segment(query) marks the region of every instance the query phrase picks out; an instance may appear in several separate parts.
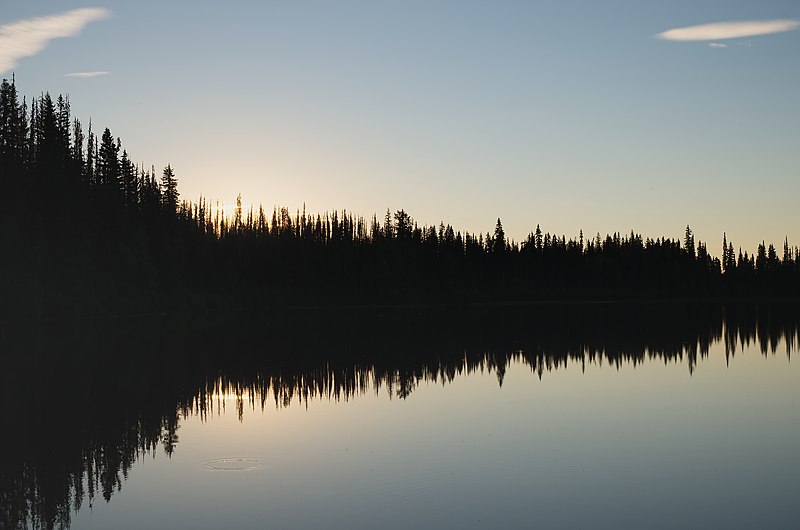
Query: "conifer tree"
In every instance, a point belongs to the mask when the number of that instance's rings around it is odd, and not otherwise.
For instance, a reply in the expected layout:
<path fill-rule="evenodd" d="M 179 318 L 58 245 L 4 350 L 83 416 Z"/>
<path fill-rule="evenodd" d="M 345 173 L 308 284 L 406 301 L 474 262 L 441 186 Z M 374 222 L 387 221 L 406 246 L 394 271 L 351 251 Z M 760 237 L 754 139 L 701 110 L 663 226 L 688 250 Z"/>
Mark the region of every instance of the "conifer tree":
<path fill-rule="evenodd" d="M 82 176 L 84 167 L 84 155 L 83 146 L 85 138 L 82 128 L 81 122 L 76 118 L 74 118 L 72 126 L 72 143 L 70 151 L 70 155 L 74 169 L 75 168 Z"/>
<path fill-rule="evenodd" d="M 100 140 L 99 150 L 96 165 L 96 178 L 98 187 L 102 190 L 107 199 L 119 197 L 121 188 L 119 174 L 118 145 L 114 140 L 109 129 L 106 127 Z"/>
<path fill-rule="evenodd" d="M 791 255 L 788 242 L 788 236 L 785 238 L 783 250 L 783 258 L 782 260 L 784 267 L 789 266 L 791 261 Z"/>
<path fill-rule="evenodd" d="M 728 259 L 728 246 L 727 241 L 726 234 L 724 231 L 723 235 L 722 252 L 722 259 L 721 263 L 722 267 L 722 272 L 725 273 L 729 270 Z"/>
<path fill-rule="evenodd" d="M 92 188 L 96 185 L 95 166 L 95 138 L 92 129 L 92 123 L 90 119 L 89 121 L 87 135 L 87 143 L 86 162 L 83 173 L 84 179 L 84 185 L 88 188 Z"/>
<path fill-rule="evenodd" d="M 734 249 L 732 242 L 728 242 L 728 247 L 727 253 L 728 259 L 728 265 L 729 269 L 734 270 L 736 269 L 736 257 Z"/>
<path fill-rule="evenodd" d="M 686 252 L 690 257 L 695 258 L 695 246 L 694 237 L 692 231 L 687 224 L 686 228 L 684 240 L 684 247 Z"/>
<path fill-rule="evenodd" d="M 169 163 L 163 170 L 161 181 L 161 194 L 162 204 L 166 211 L 173 214 L 177 211 L 178 199 L 179 195 L 177 187 L 177 180 L 175 177 L 174 172 Z M 240 195 L 238 199 L 240 202 Z"/>
<path fill-rule="evenodd" d="M 493 240 L 492 241 L 492 251 L 497 254 L 500 253 L 504 253 L 506 250 L 506 242 L 505 235 L 500 218 L 497 219 Z"/>
<path fill-rule="evenodd" d="M 36 148 L 37 168 L 41 172 L 52 174 L 58 172 L 63 168 L 63 138 L 59 126 L 58 116 L 50 94 L 46 92 L 39 101 L 39 118 L 36 124 L 37 143 Z"/>
<path fill-rule="evenodd" d="M 757 254 L 755 262 L 755 266 L 756 270 L 760 273 L 766 272 L 767 265 L 766 246 L 763 240 L 759 245 L 757 250 Z"/>
<path fill-rule="evenodd" d="M 403 239 L 408 239 L 411 235 L 412 220 L 408 213 L 401 209 L 395 212 L 394 216 L 395 224 L 395 231 L 398 238 Z"/>
<path fill-rule="evenodd" d="M 18 115 L 19 107 L 15 90 L 13 83 L 9 83 L 7 79 L 3 79 L 0 85 L 0 161 L 10 162 L 17 147 L 16 143 L 18 138 L 15 128 L 16 123 L 19 121 Z"/>
<path fill-rule="evenodd" d="M 122 156 L 120 160 L 120 176 L 125 206 L 134 207 L 138 205 L 138 189 L 136 175 L 136 170 L 129 158 L 126 150 L 123 150 Z"/>
<path fill-rule="evenodd" d="M 19 104 L 14 80 L 10 83 L 4 78 L 0 86 L 0 193 L 5 193 L 11 196 L 15 194 L 21 185 L 20 177 L 24 167 L 25 157 L 26 112 L 24 104 Z"/>
<path fill-rule="evenodd" d="M 392 224 L 392 219 L 391 214 L 389 209 L 387 208 L 384 220 L 384 237 L 387 239 L 392 239 L 394 232 L 394 228 Z"/>

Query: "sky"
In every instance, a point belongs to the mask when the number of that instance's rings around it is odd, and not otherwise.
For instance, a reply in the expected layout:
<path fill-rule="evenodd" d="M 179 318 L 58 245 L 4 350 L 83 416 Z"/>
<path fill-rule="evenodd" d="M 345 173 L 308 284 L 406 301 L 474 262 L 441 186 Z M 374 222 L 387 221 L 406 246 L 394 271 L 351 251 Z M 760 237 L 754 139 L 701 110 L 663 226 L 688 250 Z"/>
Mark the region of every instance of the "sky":
<path fill-rule="evenodd" d="M 29 97 L 45 92 L 69 95 L 73 114 L 99 131 L 108 126 L 135 161 L 161 168 L 173 165 L 183 200 L 204 196 L 231 205 L 240 192 L 244 202 L 315 211 L 343 209 L 368 217 L 403 208 L 421 224 L 451 223 L 456 229 L 488 233 L 501 217 L 507 236 L 521 242 L 539 223 L 543 231 L 568 235 L 639 231 L 646 237 L 682 237 L 687 223 L 717 256 L 724 231 L 735 246 L 752 251 L 759 242 L 800 245 L 800 29 L 800 2 L 719 0 L 499 1 L 321 1 L 265 2 L 31 0 L 6 4 L 0 12 L 0 77 L 16 76 L 18 90 Z"/>

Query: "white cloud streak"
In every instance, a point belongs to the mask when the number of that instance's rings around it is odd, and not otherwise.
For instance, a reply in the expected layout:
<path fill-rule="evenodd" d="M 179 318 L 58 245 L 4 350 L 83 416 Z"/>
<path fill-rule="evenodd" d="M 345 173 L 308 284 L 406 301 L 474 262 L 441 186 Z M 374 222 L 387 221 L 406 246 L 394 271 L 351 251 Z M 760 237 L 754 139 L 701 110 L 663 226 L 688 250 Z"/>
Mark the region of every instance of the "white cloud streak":
<path fill-rule="evenodd" d="M 110 11 L 104 8 L 81 8 L 53 15 L 21 20 L 0 26 L 0 73 L 8 71 L 15 67 L 19 59 L 37 54 L 43 50 L 52 39 L 78 35 L 88 23 L 105 18 L 110 15 Z"/>
<path fill-rule="evenodd" d="M 708 45 L 711 48 L 719 49 L 722 48 L 726 48 L 729 46 L 728 45 L 724 43 L 713 42 Z"/>
<path fill-rule="evenodd" d="M 77 72 L 69 73 L 65 74 L 66 77 L 85 78 L 91 78 L 106 75 L 110 73 L 107 71 L 89 71 L 85 72 Z"/>
<path fill-rule="evenodd" d="M 800 21 L 788 19 L 730 22 L 720 22 L 672 29 L 659 33 L 656 37 L 660 39 L 674 41 L 694 41 L 730 39 L 771 34 L 794 30 L 800 26 Z"/>

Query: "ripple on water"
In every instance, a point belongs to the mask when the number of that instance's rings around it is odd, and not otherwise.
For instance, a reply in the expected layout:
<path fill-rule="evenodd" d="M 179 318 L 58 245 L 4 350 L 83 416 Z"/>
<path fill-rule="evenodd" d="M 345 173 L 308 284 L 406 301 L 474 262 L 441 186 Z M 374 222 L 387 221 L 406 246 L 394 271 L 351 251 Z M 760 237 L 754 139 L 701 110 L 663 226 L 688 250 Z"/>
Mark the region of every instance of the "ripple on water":
<path fill-rule="evenodd" d="M 239 457 L 234 457 L 230 458 L 223 458 L 210 460 L 205 462 L 205 467 L 211 470 L 217 471 L 238 472 L 252 471 L 264 468 L 265 464 L 263 460 L 255 458 Z"/>

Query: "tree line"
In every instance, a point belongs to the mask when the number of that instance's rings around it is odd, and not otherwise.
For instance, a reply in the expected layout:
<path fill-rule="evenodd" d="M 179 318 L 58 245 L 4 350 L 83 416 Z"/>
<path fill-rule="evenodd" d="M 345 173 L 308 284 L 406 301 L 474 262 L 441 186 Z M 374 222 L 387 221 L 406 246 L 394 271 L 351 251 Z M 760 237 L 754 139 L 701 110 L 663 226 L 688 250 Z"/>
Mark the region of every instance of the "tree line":
<path fill-rule="evenodd" d="M 7 257 L 0 265 L 1 319 L 19 315 L 42 316 L 65 314 L 89 315 L 255 306 L 439 303 L 522 302 L 535 300 L 592 299 L 792 297 L 800 294 L 800 250 L 784 239 L 782 251 L 762 242 L 754 255 L 739 249 L 724 234 L 717 258 L 687 225 L 683 239 L 645 237 L 636 233 L 569 237 L 543 232 L 538 224 L 521 243 L 508 239 L 499 218 L 492 232 L 465 233 L 448 224 L 420 225 L 403 209 L 366 218 L 344 210 L 313 214 L 285 208 L 243 208 L 239 197 L 234 212 L 227 215 L 217 204 L 202 197 L 195 201 L 180 200 L 177 177 L 170 164 L 161 171 L 136 162 L 107 127 L 100 134 L 71 115 L 67 96 L 20 98 L 13 78 L 0 84 L 0 188 L 6 198 L 1 214 L 4 228 L 0 241 Z"/>

